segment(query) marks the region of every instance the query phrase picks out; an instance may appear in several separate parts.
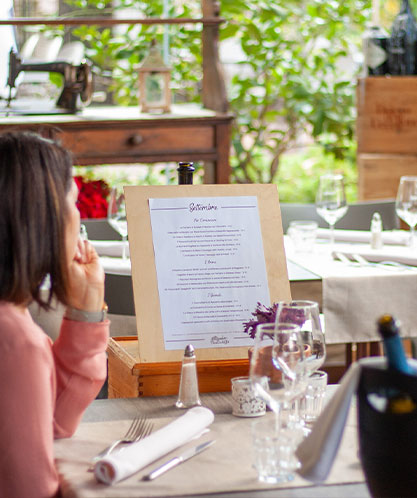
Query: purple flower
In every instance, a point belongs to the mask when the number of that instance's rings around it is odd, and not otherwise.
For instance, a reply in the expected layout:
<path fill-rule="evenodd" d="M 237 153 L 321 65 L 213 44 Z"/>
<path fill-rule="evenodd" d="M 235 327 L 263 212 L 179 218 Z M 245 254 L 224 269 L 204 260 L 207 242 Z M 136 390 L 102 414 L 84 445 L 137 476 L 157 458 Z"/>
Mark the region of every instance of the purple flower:
<path fill-rule="evenodd" d="M 258 302 L 255 310 L 251 315 L 255 318 L 244 323 L 244 332 L 249 334 L 252 339 L 255 338 L 257 325 L 264 323 L 275 323 L 276 319 L 276 315 L 278 307 L 278 303 L 274 303 L 270 308 Z M 285 323 L 292 323 L 301 326 L 304 324 L 306 318 L 304 310 L 299 308 L 285 308 L 280 315 L 280 322 Z"/>
<path fill-rule="evenodd" d="M 256 336 L 256 328 L 258 324 L 265 323 L 275 323 L 276 315 L 278 304 L 274 303 L 270 308 L 258 302 L 255 310 L 252 314 L 255 318 L 248 321 L 244 323 L 244 332 L 249 334 L 252 339 Z"/>

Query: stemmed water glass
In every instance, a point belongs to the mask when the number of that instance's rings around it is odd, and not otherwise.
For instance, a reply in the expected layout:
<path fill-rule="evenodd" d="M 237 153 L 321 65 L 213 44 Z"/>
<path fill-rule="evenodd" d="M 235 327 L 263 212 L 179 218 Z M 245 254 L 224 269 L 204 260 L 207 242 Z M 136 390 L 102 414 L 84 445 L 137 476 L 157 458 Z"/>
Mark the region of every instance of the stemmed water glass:
<path fill-rule="evenodd" d="M 413 248 L 414 242 L 415 225 L 417 224 L 417 176 L 401 176 L 396 199 L 396 213 L 402 220 L 410 226 L 410 233 L 409 246 Z"/>
<path fill-rule="evenodd" d="M 128 235 L 124 193 L 117 188 L 113 187 L 110 193 L 110 199 L 108 205 L 108 221 L 111 226 L 121 235 L 123 243 L 123 247 L 122 258 L 125 259 L 127 258 L 127 235 Z"/>
<path fill-rule="evenodd" d="M 334 245 L 334 226 L 346 213 L 348 209 L 345 193 L 343 176 L 340 174 L 325 174 L 320 177 L 319 182 L 319 186 L 316 195 L 316 209 L 318 214 L 329 224 L 331 239 L 331 245 Z"/>
<path fill-rule="evenodd" d="M 306 355 L 306 367 L 309 374 L 313 373 L 321 367 L 325 360 L 326 352 L 325 340 L 321 322 L 318 303 L 306 300 L 294 300 L 290 301 L 283 301 L 278 303 L 276 318 L 277 322 L 282 323 L 291 323 L 300 327 L 300 332 Z"/>
<path fill-rule="evenodd" d="M 275 412 L 274 423 L 269 425 L 267 436 L 261 443 L 262 448 L 258 448 L 259 452 L 264 455 L 263 463 L 255 466 L 272 470 L 267 482 L 275 482 L 291 480 L 294 476 L 294 471 L 298 468 L 299 463 L 295 455 L 295 450 L 304 435 L 302 427 L 283 418 L 282 409 L 290 405 L 295 398 L 304 392 L 306 375 L 304 350 L 299 328 L 296 324 L 266 323 L 257 326 L 254 346 L 250 364 L 250 377 L 255 392 L 258 397 L 264 400 L 271 410 Z M 255 446 L 260 446 L 257 442 Z"/>
<path fill-rule="evenodd" d="M 318 303 L 306 300 L 279 301 L 276 316 L 276 322 L 294 324 L 300 327 L 300 332 L 306 358 L 305 365 L 307 378 L 306 389 L 309 384 L 310 377 L 321 367 L 325 360 L 326 352 L 325 339 L 321 322 Z M 299 400 L 295 400 L 294 407 L 294 415 L 298 420 L 299 416 Z M 305 402 L 304 397 L 305 393 L 301 393 L 300 399 Z"/>
<path fill-rule="evenodd" d="M 279 416 L 282 406 L 291 401 L 301 393 L 305 387 L 306 358 L 299 326 L 295 324 L 265 323 L 257 326 L 254 346 L 250 364 L 250 377 L 257 395 L 264 400 L 271 410 Z"/>

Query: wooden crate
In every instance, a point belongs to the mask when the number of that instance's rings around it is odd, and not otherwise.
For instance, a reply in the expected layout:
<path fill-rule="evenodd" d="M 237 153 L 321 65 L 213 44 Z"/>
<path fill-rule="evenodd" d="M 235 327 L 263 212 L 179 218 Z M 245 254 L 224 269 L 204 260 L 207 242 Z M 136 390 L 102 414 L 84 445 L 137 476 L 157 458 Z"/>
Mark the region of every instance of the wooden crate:
<path fill-rule="evenodd" d="M 358 153 L 373 153 L 394 154 L 417 155 L 417 76 L 398 76 L 396 77 L 369 77 L 358 80 L 357 91 L 357 129 Z"/>
<path fill-rule="evenodd" d="M 360 200 L 367 200 L 391 198 L 396 198 L 400 177 L 406 175 L 417 175 L 417 155 L 369 154 L 358 154 L 357 162 L 358 164 L 358 194 Z"/>
<path fill-rule="evenodd" d="M 109 372 L 108 385 L 108 398 L 129 398 L 147 396 L 162 396 L 178 394 L 181 368 L 181 362 L 166 362 L 142 364 L 138 361 L 138 339 L 132 336 L 110 338 L 108 349 Z M 213 392 L 226 392 L 231 390 L 231 378 L 239 376 L 247 376 L 249 372 L 249 359 L 244 359 L 205 361 L 197 361 L 198 380 L 200 393 Z M 337 383 L 345 372 L 346 368 L 344 364 L 327 364 L 321 368 L 328 373 L 328 383 Z"/>
<path fill-rule="evenodd" d="M 108 349 L 109 374 L 108 383 L 108 398 L 123 398 L 147 396 L 161 396 L 178 394 L 181 369 L 181 362 L 140 363 L 138 359 L 138 339 L 132 336 L 110 338 Z M 197 361 L 197 367 L 199 387 L 200 392 L 220 392 L 231 391 L 231 378 L 238 376 L 246 376 L 249 372 L 249 359 L 232 359 L 234 360 Z"/>

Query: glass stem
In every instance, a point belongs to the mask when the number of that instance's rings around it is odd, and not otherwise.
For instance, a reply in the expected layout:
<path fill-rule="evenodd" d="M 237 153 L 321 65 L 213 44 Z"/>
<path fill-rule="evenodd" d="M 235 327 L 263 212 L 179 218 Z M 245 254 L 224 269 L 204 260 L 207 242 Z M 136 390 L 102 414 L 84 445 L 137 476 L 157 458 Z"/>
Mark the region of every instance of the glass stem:
<path fill-rule="evenodd" d="M 334 246 L 335 239 L 334 230 L 335 224 L 333 223 L 334 224 L 329 224 L 330 232 L 330 242 L 331 246 Z"/>
<path fill-rule="evenodd" d="M 127 236 L 122 236 L 123 247 L 122 250 L 122 259 L 127 259 Z"/>
<path fill-rule="evenodd" d="M 414 239 L 415 229 L 415 225 L 410 225 L 410 234 L 409 245 L 412 249 L 414 246 Z"/>

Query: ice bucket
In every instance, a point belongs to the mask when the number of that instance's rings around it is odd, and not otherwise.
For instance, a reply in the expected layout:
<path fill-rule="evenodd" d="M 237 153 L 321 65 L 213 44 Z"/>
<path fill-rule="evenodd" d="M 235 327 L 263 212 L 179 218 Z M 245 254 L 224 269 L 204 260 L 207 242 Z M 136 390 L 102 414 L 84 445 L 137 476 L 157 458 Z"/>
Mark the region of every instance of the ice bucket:
<path fill-rule="evenodd" d="M 358 420 L 360 457 L 370 493 L 374 497 L 417 497 L 417 411 L 414 406 L 409 412 L 409 405 L 417 405 L 417 377 L 400 373 L 395 371 L 363 366 L 358 388 Z M 409 399 L 405 413 L 397 413 L 387 412 L 385 407 L 387 399 L 397 392 L 404 393 Z"/>

